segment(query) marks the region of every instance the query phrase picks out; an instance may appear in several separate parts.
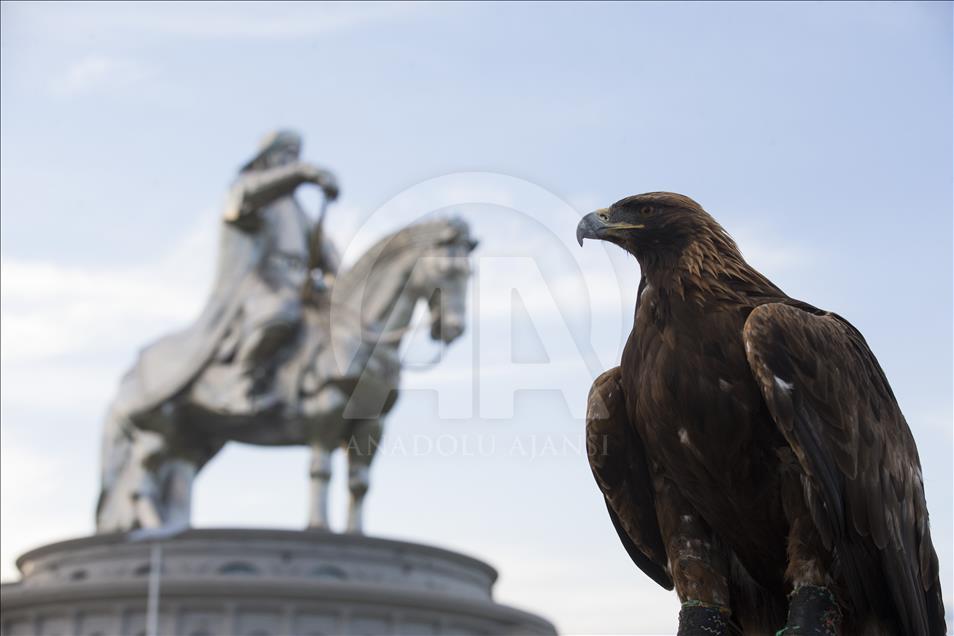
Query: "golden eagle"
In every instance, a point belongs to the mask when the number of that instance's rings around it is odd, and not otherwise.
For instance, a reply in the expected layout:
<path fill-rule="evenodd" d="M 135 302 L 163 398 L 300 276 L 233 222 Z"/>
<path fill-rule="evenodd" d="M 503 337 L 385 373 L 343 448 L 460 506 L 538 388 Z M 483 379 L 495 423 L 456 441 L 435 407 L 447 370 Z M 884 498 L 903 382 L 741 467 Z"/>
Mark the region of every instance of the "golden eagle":
<path fill-rule="evenodd" d="M 683 195 L 661 192 L 630 196 L 584 217 L 577 227 L 577 241 L 589 238 L 612 242 L 637 257 L 641 271 L 634 323 L 619 366 L 600 375 L 590 391 L 587 419 L 587 445 L 592 470 L 624 547 L 641 570 L 666 589 L 675 588 L 681 601 L 680 634 L 729 632 L 803 634 L 872 633 L 932 635 L 946 632 L 937 557 L 931 540 L 921 467 L 915 442 L 882 369 L 859 331 L 840 316 L 791 298 L 745 261 L 731 237 L 698 203 Z"/>

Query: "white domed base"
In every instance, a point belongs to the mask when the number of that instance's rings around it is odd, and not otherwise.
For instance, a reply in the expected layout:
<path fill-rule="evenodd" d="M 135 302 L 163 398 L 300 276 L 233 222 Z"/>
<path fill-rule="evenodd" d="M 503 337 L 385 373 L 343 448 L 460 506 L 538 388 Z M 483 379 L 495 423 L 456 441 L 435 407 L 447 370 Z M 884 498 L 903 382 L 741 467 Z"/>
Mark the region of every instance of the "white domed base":
<path fill-rule="evenodd" d="M 192 529 L 162 540 L 157 633 L 193 636 L 218 634 L 258 636 L 287 634 L 555 634 L 552 624 L 539 617 L 495 603 L 491 594 L 497 571 L 481 561 L 439 548 L 405 542 L 323 532 L 246 529 Z M 2 631 L 5 636 L 71 634 L 86 636 L 118 634 L 145 636 L 152 540 L 133 540 L 129 534 L 108 534 L 50 544 L 25 553 L 17 563 L 23 575 L 21 582 L 2 585 Z"/>

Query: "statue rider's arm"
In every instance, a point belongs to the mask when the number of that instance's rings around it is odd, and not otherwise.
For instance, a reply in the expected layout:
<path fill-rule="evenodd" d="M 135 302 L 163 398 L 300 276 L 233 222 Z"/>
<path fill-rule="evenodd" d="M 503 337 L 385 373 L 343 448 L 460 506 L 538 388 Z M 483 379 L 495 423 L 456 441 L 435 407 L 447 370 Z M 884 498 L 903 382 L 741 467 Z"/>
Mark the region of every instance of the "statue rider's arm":
<path fill-rule="evenodd" d="M 337 183 L 332 173 L 303 162 L 295 162 L 286 165 L 244 173 L 237 179 L 229 193 L 229 197 L 224 217 L 227 221 L 240 222 L 256 214 L 259 209 L 271 202 L 292 193 L 302 183 L 314 183 L 323 188 L 328 196 L 332 198 L 337 195 Z"/>
<path fill-rule="evenodd" d="M 341 259 L 340 253 L 336 246 L 327 236 L 322 236 L 322 247 L 321 258 L 322 262 L 320 265 L 321 269 L 325 276 L 334 279 L 337 275 L 340 267 Z M 326 281 L 330 283 L 333 281 Z"/>

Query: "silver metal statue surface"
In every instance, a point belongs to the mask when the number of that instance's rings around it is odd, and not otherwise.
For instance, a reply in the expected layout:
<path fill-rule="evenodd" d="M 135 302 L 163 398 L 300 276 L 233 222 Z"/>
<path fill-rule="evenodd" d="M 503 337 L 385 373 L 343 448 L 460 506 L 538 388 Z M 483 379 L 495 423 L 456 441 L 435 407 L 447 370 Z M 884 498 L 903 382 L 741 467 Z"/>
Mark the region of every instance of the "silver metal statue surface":
<path fill-rule="evenodd" d="M 464 220 L 451 218 L 414 224 L 380 240 L 349 269 L 338 277 L 339 253 L 323 233 L 321 219 L 311 221 L 293 195 L 298 186 L 311 183 L 322 187 L 327 201 L 336 198 L 339 189 L 332 173 L 300 161 L 301 138 L 294 132 L 280 131 L 265 138 L 258 153 L 241 170 L 231 190 L 223 219 L 218 269 L 209 301 L 195 323 L 146 347 L 125 377 L 106 417 L 103 440 L 101 487 L 96 513 L 97 532 L 125 531 L 137 528 L 186 527 L 190 523 L 192 486 L 197 473 L 229 440 L 262 445 L 307 445 L 311 447 L 309 527 L 328 528 L 327 504 L 332 452 L 341 447 L 348 453 L 350 502 L 347 530 L 361 533 L 363 500 L 369 486 L 369 468 L 382 434 L 382 420 L 396 401 L 400 372 L 398 349 L 419 301 L 427 301 L 433 339 L 448 343 L 463 334 L 470 253 L 476 245 Z"/>

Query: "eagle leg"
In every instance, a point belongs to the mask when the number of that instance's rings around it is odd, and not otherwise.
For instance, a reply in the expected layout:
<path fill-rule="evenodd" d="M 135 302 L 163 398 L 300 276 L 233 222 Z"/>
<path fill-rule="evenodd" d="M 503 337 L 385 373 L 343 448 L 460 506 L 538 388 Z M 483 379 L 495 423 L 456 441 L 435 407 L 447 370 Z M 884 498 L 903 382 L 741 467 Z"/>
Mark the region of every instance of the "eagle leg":
<path fill-rule="evenodd" d="M 787 449 L 779 452 L 783 507 L 788 526 L 786 581 L 793 590 L 805 585 L 828 587 L 833 583 L 829 573 L 831 563 L 831 549 L 825 546 L 828 542 L 819 532 L 807 500 L 815 501 L 818 499 L 792 451 Z"/>
<path fill-rule="evenodd" d="M 780 453 L 782 469 L 782 495 L 784 511 L 789 524 L 785 578 L 793 591 L 789 597 L 789 610 L 785 628 L 778 632 L 778 636 L 810 635 L 815 636 L 836 636 L 841 633 L 841 622 L 842 614 L 832 590 L 833 580 L 829 573 L 832 559 L 824 537 L 819 533 L 806 500 L 813 495 L 810 484 L 798 467 L 794 454 L 789 451 Z"/>
<path fill-rule="evenodd" d="M 657 514 L 660 530 L 663 537 L 673 581 L 679 598 L 683 605 L 679 618 L 679 635 L 730 633 L 730 624 L 728 562 L 725 550 L 715 538 L 713 532 L 672 483 L 658 476 L 655 481 Z"/>

